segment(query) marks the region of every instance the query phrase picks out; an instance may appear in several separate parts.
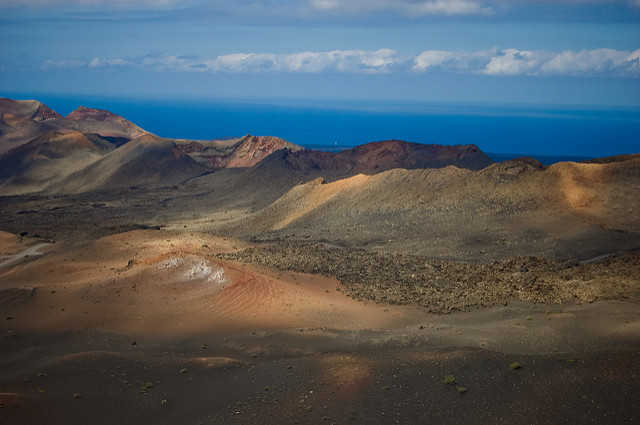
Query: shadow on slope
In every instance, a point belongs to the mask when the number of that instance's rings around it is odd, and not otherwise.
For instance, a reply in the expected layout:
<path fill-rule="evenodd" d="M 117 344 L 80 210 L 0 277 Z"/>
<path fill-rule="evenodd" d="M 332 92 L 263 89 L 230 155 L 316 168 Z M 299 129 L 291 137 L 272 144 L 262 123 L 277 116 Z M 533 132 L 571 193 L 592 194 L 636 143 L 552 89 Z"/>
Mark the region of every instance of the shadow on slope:
<path fill-rule="evenodd" d="M 101 158 L 106 153 L 111 151 L 115 148 L 112 144 L 96 135 L 86 135 L 73 131 L 64 133 L 50 131 L 21 146 L 16 147 L 0 157 L 0 186 L 2 194 L 7 195 L 21 194 L 38 192 L 55 185 L 71 174 L 78 171 Z"/>
<path fill-rule="evenodd" d="M 628 212 L 639 210 L 640 158 L 631 156 L 625 161 L 603 164 L 559 163 L 545 169 L 536 160 L 522 159 L 492 165 L 478 172 L 451 167 L 441 169 L 409 170 L 396 169 L 370 176 L 360 175 L 325 184 L 319 179 L 292 187 L 286 194 L 261 211 L 216 229 L 223 233 L 259 240 L 289 239 L 296 240 L 327 240 L 335 243 L 393 252 L 421 253 L 435 257 L 488 261 L 520 255 L 533 255 L 555 258 L 587 258 L 601 254 L 640 247 L 640 219 Z"/>
<path fill-rule="evenodd" d="M 180 152 L 173 141 L 160 138 L 151 134 L 147 134 L 131 141 L 123 146 L 111 152 L 82 170 L 71 175 L 61 183 L 55 193 L 62 194 L 80 193 L 93 191 L 120 190 L 134 188 L 165 187 L 179 184 L 187 180 L 208 172 L 208 168 L 196 162 L 188 156 Z"/>

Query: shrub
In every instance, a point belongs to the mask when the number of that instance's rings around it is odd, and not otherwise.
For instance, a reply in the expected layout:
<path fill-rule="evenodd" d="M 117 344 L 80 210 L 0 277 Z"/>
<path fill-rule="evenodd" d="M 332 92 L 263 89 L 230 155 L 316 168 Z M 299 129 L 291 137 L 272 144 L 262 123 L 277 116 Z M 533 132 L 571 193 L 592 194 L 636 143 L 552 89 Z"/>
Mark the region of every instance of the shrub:
<path fill-rule="evenodd" d="M 447 375 L 443 378 L 442 383 L 444 384 L 451 385 L 455 385 L 458 383 L 454 375 Z"/>

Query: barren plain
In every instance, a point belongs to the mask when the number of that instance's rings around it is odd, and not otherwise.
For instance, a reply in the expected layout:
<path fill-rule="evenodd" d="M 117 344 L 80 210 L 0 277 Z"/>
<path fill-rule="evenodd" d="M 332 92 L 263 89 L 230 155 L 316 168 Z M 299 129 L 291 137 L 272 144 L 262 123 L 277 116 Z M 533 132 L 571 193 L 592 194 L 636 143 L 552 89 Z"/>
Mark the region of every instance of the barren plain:
<path fill-rule="evenodd" d="M 161 139 L 110 113 L 83 108 L 64 118 L 37 102 L 1 100 L 0 166 L 0 422 L 9 424 L 346 423 L 475 423 L 632 423 L 640 417 L 640 155 L 631 155 L 583 163 L 560 163 L 546 167 L 529 157 L 495 164 L 474 145 L 448 147 L 392 141 L 372 143 L 336 154 L 303 150 L 277 138 L 246 137 L 212 142 Z"/>

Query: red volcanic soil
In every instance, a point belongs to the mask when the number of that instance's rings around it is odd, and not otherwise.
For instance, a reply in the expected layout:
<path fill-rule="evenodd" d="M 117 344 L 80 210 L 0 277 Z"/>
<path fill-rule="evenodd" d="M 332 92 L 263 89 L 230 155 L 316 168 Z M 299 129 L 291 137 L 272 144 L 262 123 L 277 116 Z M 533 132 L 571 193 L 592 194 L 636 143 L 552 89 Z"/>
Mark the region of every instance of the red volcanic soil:
<path fill-rule="evenodd" d="M 335 279 L 296 273 L 284 273 L 215 259 L 208 256 L 213 250 L 227 251 L 240 242 L 201 235 L 193 238 L 180 234 L 161 235 L 156 231 L 136 231 L 105 238 L 79 251 L 58 251 L 48 254 L 46 260 L 1 270 L 3 294 L 8 297 L 10 288 L 19 287 L 26 275 L 46 284 L 36 284 L 35 290 L 38 294 L 29 304 L 12 306 L 12 315 L 20 315 L 22 323 L 34 329 L 46 329 L 52 326 L 62 329 L 72 329 L 84 322 L 86 326 L 97 324 L 103 328 L 132 335 L 183 335 L 204 332 L 208 333 L 257 327 L 276 328 L 298 326 L 324 326 L 342 328 L 390 325 L 403 315 L 399 313 L 379 314 L 386 307 L 368 306 L 346 297 L 335 290 L 339 285 Z M 51 311 L 45 322 L 30 310 L 45 309 L 52 289 L 63 310 Z M 16 247 L 9 234 L 1 234 L 0 241 L 7 251 L 16 251 Z M 97 301 L 101 304 L 99 310 L 93 307 Z"/>

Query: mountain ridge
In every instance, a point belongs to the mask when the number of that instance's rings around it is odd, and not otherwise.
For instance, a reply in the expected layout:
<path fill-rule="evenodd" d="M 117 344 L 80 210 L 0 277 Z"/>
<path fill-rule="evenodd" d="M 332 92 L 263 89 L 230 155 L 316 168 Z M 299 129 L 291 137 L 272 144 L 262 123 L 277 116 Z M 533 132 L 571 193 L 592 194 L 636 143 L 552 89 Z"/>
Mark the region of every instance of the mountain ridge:
<path fill-rule="evenodd" d="M 81 107 L 72 112 L 65 118 L 46 105 L 36 100 L 16 100 L 5 98 L 0 98 L 0 155 L 12 149 L 51 131 L 63 132 L 68 131 L 77 131 L 83 133 L 94 133 L 104 137 L 124 138 L 129 141 L 148 132 L 120 116 L 104 110 Z"/>

